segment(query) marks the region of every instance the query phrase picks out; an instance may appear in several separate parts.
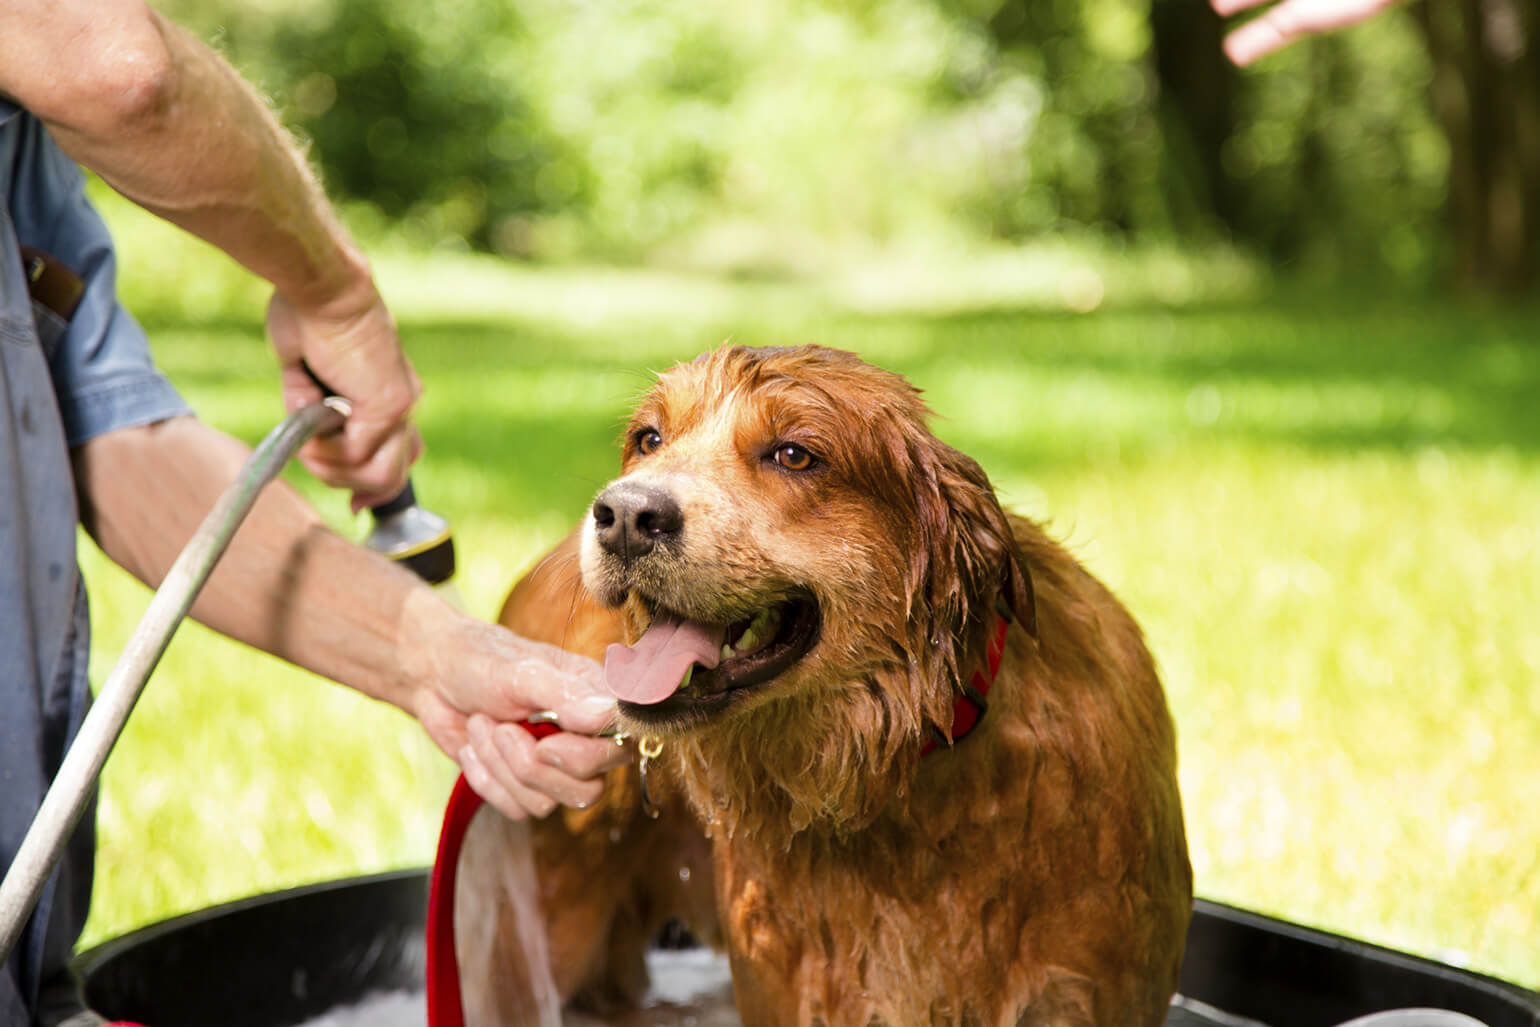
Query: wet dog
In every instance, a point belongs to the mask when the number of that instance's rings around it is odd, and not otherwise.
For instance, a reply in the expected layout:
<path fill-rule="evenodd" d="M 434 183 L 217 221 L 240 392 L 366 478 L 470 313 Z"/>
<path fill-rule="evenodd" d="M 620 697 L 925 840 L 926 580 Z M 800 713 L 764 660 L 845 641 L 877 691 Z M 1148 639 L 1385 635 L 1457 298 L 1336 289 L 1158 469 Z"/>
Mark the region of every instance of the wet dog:
<path fill-rule="evenodd" d="M 1191 878 L 1177 784 L 1174 730 L 1154 665 L 1136 623 L 1116 598 L 1034 523 L 1003 512 L 980 465 L 933 436 L 917 389 L 839 350 L 727 347 L 662 373 L 625 430 L 621 476 L 601 492 L 579 529 L 513 588 L 500 620 L 525 635 L 606 660 L 624 729 L 642 741 L 645 765 L 615 772 L 599 805 L 550 817 L 534 826 L 540 888 L 557 988 L 574 1005 L 608 1016 L 636 1005 L 647 986 L 644 955 L 661 927 L 673 919 L 729 954 L 737 1012 L 748 1025 L 1152 1025 L 1162 1023 L 1176 982 L 1191 905 Z M 507 930 L 462 959 L 472 1023 L 527 1023 L 519 958 Z M 462 872 L 462 900 L 495 902 L 498 826 L 473 827 Z"/>

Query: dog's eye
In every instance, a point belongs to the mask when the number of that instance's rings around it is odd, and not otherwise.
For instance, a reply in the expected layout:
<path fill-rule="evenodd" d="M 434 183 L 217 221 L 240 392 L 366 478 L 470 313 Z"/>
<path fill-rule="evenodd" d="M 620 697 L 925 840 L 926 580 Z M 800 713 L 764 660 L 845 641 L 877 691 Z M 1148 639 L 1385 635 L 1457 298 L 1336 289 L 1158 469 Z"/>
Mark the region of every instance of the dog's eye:
<path fill-rule="evenodd" d="M 776 449 L 773 455 L 775 462 L 782 467 L 791 471 L 805 471 L 811 468 L 815 462 L 815 457 L 808 450 L 793 444 L 785 444 Z"/>
<path fill-rule="evenodd" d="M 660 433 L 654 429 L 644 429 L 636 433 L 635 437 L 637 449 L 642 455 L 648 455 L 654 452 L 662 446 L 663 439 Z"/>

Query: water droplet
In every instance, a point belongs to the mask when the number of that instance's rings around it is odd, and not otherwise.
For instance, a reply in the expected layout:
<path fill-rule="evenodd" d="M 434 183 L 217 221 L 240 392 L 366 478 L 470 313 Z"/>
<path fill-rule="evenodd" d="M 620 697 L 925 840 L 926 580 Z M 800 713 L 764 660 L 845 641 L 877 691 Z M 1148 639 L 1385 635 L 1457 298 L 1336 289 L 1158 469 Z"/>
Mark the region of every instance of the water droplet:
<path fill-rule="evenodd" d="M 692 876 L 690 867 L 686 866 L 682 866 L 679 870 L 679 877 L 682 882 L 687 883 L 690 881 Z"/>

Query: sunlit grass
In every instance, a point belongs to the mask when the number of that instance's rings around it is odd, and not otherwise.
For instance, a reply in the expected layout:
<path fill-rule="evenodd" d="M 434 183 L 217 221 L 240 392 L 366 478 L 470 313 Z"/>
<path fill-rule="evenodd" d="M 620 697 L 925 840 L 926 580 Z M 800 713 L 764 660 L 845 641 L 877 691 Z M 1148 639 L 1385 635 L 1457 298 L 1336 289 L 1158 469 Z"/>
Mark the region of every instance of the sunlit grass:
<path fill-rule="evenodd" d="M 559 537 L 614 467 L 613 442 L 622 416 L 653 370 L 732 336 L 748 344 L 817 341 L 852 349 L 908 375 L 926 390 L 942 435 L 980 458 L 1012 505 L 1047 521 L 1135 610 L 1161 663 L 1180 730 L 1184 798 L 1200 893 L 1540 984 L 1540 817 L 1540 617 L 1540 348 L 1530 339 L 1535 314 L 1470 311 L 1431 300 L 1308 305 L 1229 293 L 1162 305 L 1159 288 L 1081 316 L 1029 295 L 1021 307 L 919 309 L 903 289 L 882 303 L 823 283 L 736 282 L 686 274 L 521 270 L 468 258 L 381 260 L 380 274 L 428 388 L 420 417 L 430 448 L 416 476 L 423 501 L 453 519 L 463 559 L 459 583 L 473 612 L 490 616 L 516 573 Z M 94 940 L 145 921 L 256 890 L 429 861 L 449 768 L 404 717 L 190 627 L 175 644 L 108 768 Z M 176 309 L 151 318 L 161 361 L 207 419 L 253 441 L 280 416 L 256 303 L 239 298 L 208 328 Z M 146 598 L 88 551 L 97 628 L 95 677 L 101 679 Z M 341 502 L 295 476 L 343 532 L 356 530 Z"/>

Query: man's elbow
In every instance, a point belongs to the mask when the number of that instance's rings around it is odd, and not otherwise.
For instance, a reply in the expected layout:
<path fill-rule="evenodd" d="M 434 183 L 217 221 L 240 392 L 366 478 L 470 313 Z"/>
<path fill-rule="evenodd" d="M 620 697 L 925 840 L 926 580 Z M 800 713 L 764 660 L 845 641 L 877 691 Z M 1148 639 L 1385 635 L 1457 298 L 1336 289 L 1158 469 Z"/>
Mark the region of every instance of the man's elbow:
<path fill-rule="evenodd" d="M 165 34 L 167 27 L 158 14 L 146 9 L 142 17 L 115 19 L 78 43 L 91 59 L 76 63 L 76 70 L 59 89 L 53 90 L 53 102 L 32 110 L 45 121 L 88 137 L 105 138 L 152 134 L 165 122 L 174 108 L 180 84 L 180 71 Z"/>
<path fill-rule="evenodd" d="M 119 129 L 138 133 L 155 131 L 166 120 L 174 106 L 180 79 L 175 63 L 163 40 L 157 38 L 156 44 L 139 48 L 119 61 L 108 79 L 102 83 L 101 101 L 104 109 Z"/>

